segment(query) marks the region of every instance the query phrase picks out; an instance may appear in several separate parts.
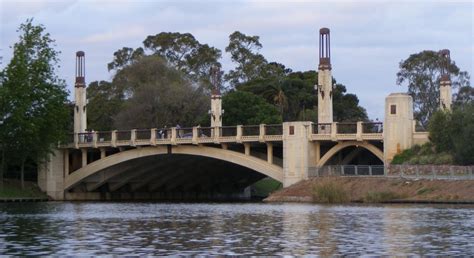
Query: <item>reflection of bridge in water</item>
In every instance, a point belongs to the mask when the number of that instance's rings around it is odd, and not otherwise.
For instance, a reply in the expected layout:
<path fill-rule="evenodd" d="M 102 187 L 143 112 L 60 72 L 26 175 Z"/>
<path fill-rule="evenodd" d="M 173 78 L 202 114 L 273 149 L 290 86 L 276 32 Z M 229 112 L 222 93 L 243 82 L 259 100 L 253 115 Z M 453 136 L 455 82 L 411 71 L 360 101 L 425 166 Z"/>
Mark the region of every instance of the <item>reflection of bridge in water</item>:
<path fill-rule="evenodd" d="M 51 197 L 58 200 L 97 199 L 205 198 L 236 197 L 248 194 L 245 189 L 264 177 L 270 177 L 288 186 L 308 178 L 312 172 L 328 165 L 387 165 L 396 153 L 428 140 L 427 133 L 414 131 L 416 122 L 413 118 L 412 100 L 409 95 L 402 93 L 390 94 L 385 100 L 385 119 L 383 123 L 363 122 L 337 123 L 332 120 L 332 80 L 329 47 L 329 29 L 323 28 L 320 32 L 320 62 L 318 74 L 318 84 L 315 89 L 318 99 L 318 123 L 306 122 L 287 122 L 277 125 L 256 125 L 222 126 L 222 107 L 216 69 L 211 69 L 211 80 L 214 86 L 211 96 L 211 127 L 172 128 L 100 132 L 87 132 L 87 107 L 84 72 L 84 51 L 77 52 L 74 118 L 74 132 L 65 143 L 60 145 L 48 162 L 39 168 L 38 184 Z M 443 87 L 449 86 L 449 81 L 445 81 Z"/>

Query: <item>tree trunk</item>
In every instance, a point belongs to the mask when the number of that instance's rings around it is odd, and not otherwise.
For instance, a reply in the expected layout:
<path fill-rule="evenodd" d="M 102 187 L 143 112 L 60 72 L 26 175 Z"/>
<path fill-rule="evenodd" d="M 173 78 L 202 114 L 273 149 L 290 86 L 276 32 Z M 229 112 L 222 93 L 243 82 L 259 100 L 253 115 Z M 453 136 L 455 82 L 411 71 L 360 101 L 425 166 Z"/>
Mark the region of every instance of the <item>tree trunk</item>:
<path fill-rule="evenodd" d="M 24 189 L 24 166 L 25 162 L 26 161 L 22 160 L 21 167 L 20 175 L 21 185 L 21 189 Z"/>

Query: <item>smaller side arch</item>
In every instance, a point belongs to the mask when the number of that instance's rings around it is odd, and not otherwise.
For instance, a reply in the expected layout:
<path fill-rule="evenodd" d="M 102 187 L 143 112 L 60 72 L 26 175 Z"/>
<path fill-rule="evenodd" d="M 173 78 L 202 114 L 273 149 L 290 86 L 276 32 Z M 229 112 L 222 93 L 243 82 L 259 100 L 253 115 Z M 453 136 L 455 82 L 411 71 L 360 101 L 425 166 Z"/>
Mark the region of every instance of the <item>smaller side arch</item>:
<path fill-rule="evenodd" d="M 380 149 L 373 145 L 365 141 L 361 142 L 355 141 L 348 141 L 344 142 L 341 142 L 334 146 L 326 153 L 321 158 L 317 164 L 318 168 L 324 165 L 337 153 L 343 149 L 347 147 L 354 146 L 362 147 L 366 149 L 372 153 L 383 162 L 384 161 L 384 157 L 383 153 Z"/>

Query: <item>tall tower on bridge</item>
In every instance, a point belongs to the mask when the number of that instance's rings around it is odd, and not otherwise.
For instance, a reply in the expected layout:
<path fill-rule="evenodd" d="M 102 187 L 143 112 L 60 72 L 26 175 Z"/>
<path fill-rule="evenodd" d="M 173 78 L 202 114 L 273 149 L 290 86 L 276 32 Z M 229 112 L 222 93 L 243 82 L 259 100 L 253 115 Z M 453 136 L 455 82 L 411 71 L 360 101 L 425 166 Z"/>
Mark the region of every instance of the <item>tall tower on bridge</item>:
<path fill-rule="evenodd" d="M 211 96 L 211 110 L 208 112 L 211 116 L 211 127 L 221 127 L 222 125 L 222 116 L 224 112 L 224 110 L 222 110 L 222 98 L 220 90 L 222 72 L 221 72 L 219 67 L 215 66 L 212 66 L 210 70 L 211 78 L 211 83 L 213 87 L 212 89 Z"/>
<path fill-rule="evenodd" d="M 444 49 L 439 52 L 440 56 L 441 54 L 442 62 L 442 67 L 440 85 L 440 108 L 443 110 L 451 110 L 452 98 L 451 82 L 449 73 L 450 57 L 450 52 L 448 49 Z"/>
<path fill-rule="evenodd" d="M 87 127 L 86 100 L 86 96 L 85 73 L 85 55 L 83 51 L 77 51 L 76 54 L 76 66 L 75 70 L 76 76 L 74 93 L 75 91 L 75 96 L 74 119 L 74 133 L 80 133 L 85 132 Z"/>
<path fill-rule="evenodd" d="M 319 56 L 318 79 L 318 85 L 316 85 L 316 89 L 318 94 L 318 123 L 333 123 L 333 104 L 332 99 L 333 91 L 331 70 L 330 53 L 330 30 L 327 28 L 321 28 L 319 32 Z"/>

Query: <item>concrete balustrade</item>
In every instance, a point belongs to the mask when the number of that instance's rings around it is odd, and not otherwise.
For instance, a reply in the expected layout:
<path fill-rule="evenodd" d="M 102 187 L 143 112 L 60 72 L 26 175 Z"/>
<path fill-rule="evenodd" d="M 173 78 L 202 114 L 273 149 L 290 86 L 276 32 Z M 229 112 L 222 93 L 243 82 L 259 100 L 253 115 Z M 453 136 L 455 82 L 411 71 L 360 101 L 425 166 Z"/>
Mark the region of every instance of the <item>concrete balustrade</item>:
<path fill-rule="evenodd" d="M 60 147 L 81 148 L 117 147 L 120 146 L 145 146 L 189 144 L 215 143 L 214 144 L 226 143 L 261 142 L 259 143 L 272 142 L 279 142 L 283 141 L 283 128 L 281 124 L 275 125 L 262 125 L 214 127 L 170 128 L 159 129 L 155 128 L 139 130 L 135 129 L 128 131 L 120 131 L 114 130 L 110 132 L 77 133 L 70 137 L 73 141 L 61 145 Z M 383 123 L 364 122 L 360 121 L 355 123 L 325 123 L 321 124 L 311 123 L 311 127 L 308 131 L 308 138 L 313 141 L 330 141 L 353 140 L 359 141 L 370 140 L 383 140 Z"/>

